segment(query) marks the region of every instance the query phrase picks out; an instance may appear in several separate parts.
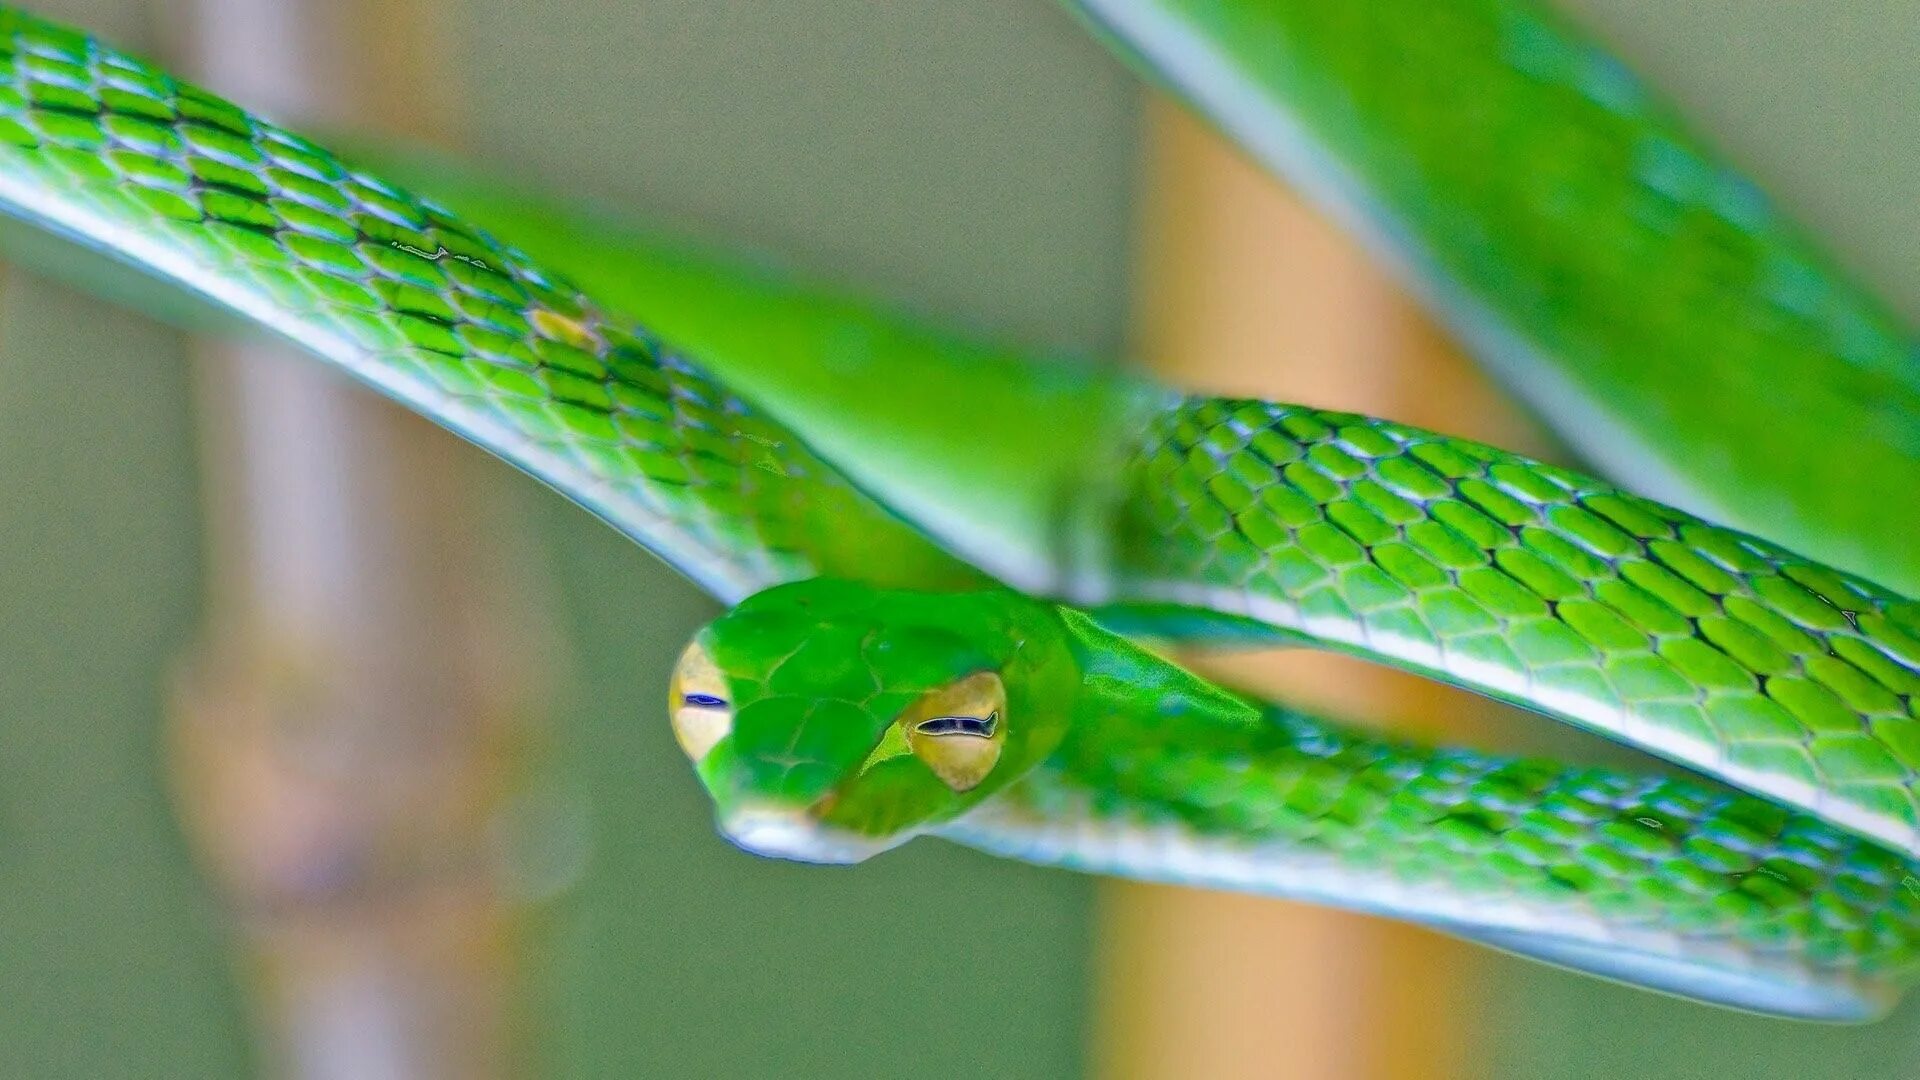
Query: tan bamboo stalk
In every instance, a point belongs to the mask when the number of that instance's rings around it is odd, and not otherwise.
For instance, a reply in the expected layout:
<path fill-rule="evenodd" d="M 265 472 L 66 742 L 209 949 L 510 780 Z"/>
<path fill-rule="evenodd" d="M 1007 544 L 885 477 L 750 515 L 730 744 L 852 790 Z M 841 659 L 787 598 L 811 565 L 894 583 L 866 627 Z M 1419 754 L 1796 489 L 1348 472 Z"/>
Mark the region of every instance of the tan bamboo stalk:
<path fill-rule="evenodd" d="M 496 1077 L 509 1071 L 512 910 L 503 895 L 497 842 L 532 673 L 523 661 L 526 619 L 500 546 L 503 522 L 476 493 L 481 459 L 455 439 L 274 344 L 207 341 L 196 348 L 203 402 L 209 596 L 204 644 L 183 680 L 174 738 L 176 795 L 190 834 L 234 908 L 268 1072 L 304 1078 Z M 290 123 L 382 131 L 447 143 L 452 113 L 429 0 L 176 0 L 167 27 L 175 55 L 211 87 Z"/>
<path fill-rule="evenodd" d="M 1353 409 L 1513 445 L 1533 441 L 1523 426 L 1426 316 L 1350 241 L 1183 110 L 1157 98 L 1149 107 L 1141 352 L 1163 377 L 1183 387 Z M 1270 900 L 1163 887 L 1121 885 L 1106 889 L 1097 1061 L 1108 1080 L 1281 1077 L 1303 1080 L 1435 1080 L 1466 1076 L 1460 1021 L 1475 990 L 1475 956 L 1468 948 L 1434 934 L 1374 919 Z M 1400 717 L 1426 735 L 1459 734 L 1479 705 L 1427 682 L 1337 657 L 1277 652 L 1202 662 L 1210 671 L 1342 714 Z"/>

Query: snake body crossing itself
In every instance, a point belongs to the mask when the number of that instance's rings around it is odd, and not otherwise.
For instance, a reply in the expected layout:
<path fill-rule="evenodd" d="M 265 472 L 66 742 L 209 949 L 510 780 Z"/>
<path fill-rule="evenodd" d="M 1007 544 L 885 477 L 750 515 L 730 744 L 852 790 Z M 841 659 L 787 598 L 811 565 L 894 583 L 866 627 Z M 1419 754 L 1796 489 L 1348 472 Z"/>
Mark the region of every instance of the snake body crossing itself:
<path fill-rule="evenodd" d="M 1449 436 L 1312 408 L 1139 390 L 1116 439 L 1089 451 L 1086 486 L 1060 497 L 1052 598 L 1012 591 L 864 487 L 785 424 L 566 278 L 435 203 L 342 162 L 321 147 L 79 33 L 0 7 L 0 207 L 20 221 L 116 258 L 277 333 L 533 474 L 611 523 L 736 608 L 702 634 L 680 663 L 670 704 L 675 728 L 736 843 L 782 857 L 848 862 L 925 832 L 1030 861 L 1319 900 L 1430 923 L 1466 937 L 1591 972 L 1737 1007 L 1832 1020 L 1876 1016 L 1920 970 L 1920 606 L 1861 578 L 1590 478 Z M 1343 650 L 1459 684 L 1646 748 L 1745 790 L 1396 744 L 1214 687 L 1102 626 L 1169 635 L 1224 634 Z"/>

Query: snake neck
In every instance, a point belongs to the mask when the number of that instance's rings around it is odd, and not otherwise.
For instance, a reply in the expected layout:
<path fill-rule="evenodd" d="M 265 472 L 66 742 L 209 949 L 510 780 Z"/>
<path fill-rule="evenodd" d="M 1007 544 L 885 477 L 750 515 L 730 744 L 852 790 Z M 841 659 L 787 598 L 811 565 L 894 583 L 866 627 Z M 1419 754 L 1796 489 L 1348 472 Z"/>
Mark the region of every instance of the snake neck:
<path fill-rule="evenodd" d="M 1246 737 L 1267 727 L 1261 706 L 1163 658 L 1124 634 L 1136 627 L 1132 620 L 1138 614 L 1146 620 L 1138 625 L 1149 639 L 1158 619 L 1186 617 L 1186 610 L 1170 608 L 1162 612 L 1130 607 L 1091 614 L 1070 608 L 1055 608 L 1082 673 L 1081 689 L 1074 711 L 1073 731 L 1091 731 L 1121 727 L 1149 732 L 1157 742 L 1175 733 L 1196 734 L 1209 730 Z"/>
<path fill-rule="evenodd" d="M 1884 849 L 1771 803 L 1689 782 L 1408 744 L 1346 729 L 1285 709 L 1256 706 L 1102 629 L 1085 615 L 1061 612 L 1084 671 L 1071 725 L 1057 749 L 1019 781 L 937 833 L 1001 855 L 1133 877 L 1362 906 L 1569 967 L 1747 1009 L 1835 1019 L 1863 1019 L 1885 1006 L 1891 988 L 1920 970 L 1920 888 L 1910 867 Z"/>

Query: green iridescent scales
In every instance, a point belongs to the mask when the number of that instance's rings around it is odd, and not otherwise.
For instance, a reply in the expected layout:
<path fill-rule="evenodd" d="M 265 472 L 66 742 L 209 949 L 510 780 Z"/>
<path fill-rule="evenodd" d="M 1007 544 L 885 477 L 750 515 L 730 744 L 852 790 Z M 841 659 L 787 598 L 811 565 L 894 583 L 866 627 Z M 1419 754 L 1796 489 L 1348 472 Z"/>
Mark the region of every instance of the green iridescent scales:
<path fill-rule="evenodd" d="M 1912 853 L 1920 843 L 1916 763 L 1920 761 L 1920 605 L 1757 540 L 1587 478 L 1495 449 L 1374 419 L 1265 402 L 1191 399 L 1166 408 L 1123 473 L 1130 487 L 1120 501 L 1116 595 L 1192 603 L 1264 621 L 1604 731 L 1805 809 Z"/>
<path fill-rule="evenodd" d="M 1887 542 L 1913 529 L 1911 500 L 1885 494 L 1920 490 L 1920 351 L 1898 319 L 1852 282 L 1763 194 L 1616 57 L 1538 0 L 1371 0 L 1356 4 L 1256 0 L 1069 0 L 1266 164 L 1281 172 L 1396 263 L 1492 369 L 1584 455 L 1639 489 L 1697 509 L 1912 594 L 1920 589 L 1920 545 Z"/>
<path fill-rule="evenodd" d="M 1109 563 L 1089 568 L 1106 599 L 1168 598 L 1263 620 L 1575 720 L 1670 754 L 1909 851 L 1916 847 L 1920 609 L 1867 583 L 1580 477 L 1485 448 L 1373 420 L 1260 403 L 1188 401 L 1166 411 L 1123 473 Z M 427 201 L 346 166 L 310 143 L 73 32 L 0 7 L 0 204 L 10 213 L 128 261 L 268 327 L 549 482 L 730 601 L 774 583 L 817 574 L 932 589 L 981 581 L 776 423 L 560 278 Z M 995 841 L 1001 851 L 1080 824 L 1178 823 L 1191 845 L 1109 868 L 1142 876 L 1173 875 L 1207 845 L 1285 844 L 1328 853 L 1392 880 L 1442 882 L 1463 897 L 1509 896 L 1537 911 L 1583 910 L 1620 934 L 1656 925 L 1830 971 L 1909 978 L 1916 953 L 1914 885 L 1895 856 L 1787 811 L 1689 786 L 1387 746 L 1277 712 L 1265 723 L 1205 731 L 1158 718 L 1142 727 L 1076 726 L 1059 755 L 983 809 L 1058 806 Z M 1675 339 L 1733 370 L 1778 371 L 1778 341 L 1811 337 L 1842 370 L 1823 372 L 1809 391 L 1897 402 L 1908 392 L 1875 314 L 1835 291 L 1774 222 L 1736 213 L 1742 191 L 1685 164 L 1660 155 L 1642 188 L 1680 208 L 1657 236 L 1683 239 L 1695 276 L 1671 290 L 1697 309 L 1756 293 L 1795 318 L 1756 318 L 1760 339 Z M 1563 320 L 1536 335 L 1592 323 L 1578 289 L 1547 295 L 1488 266 L 1447 266 L 1462 279 Z M 1800 450 L 1706 403 L 1702 430 L 1748 435 L 1761 468 L 1801 468 Z M 1383 101 L 1364 150 L 1387 162 L 1425 160 L 1433 146 L 1392 147 L 1393 126 L 1426 122 Z M 766 708 L 752 718 L 765 745 L 784 752 L 829 737 L 815 719 L 784 729 Z M 824 784 L 825 767 L 871 749 L 839 747 L 762 782 Z M 1511 69 L 1557 56 L 1559 77 L 1587 70 L 1510 18 L 1524 44 Z M 815 652 L 813 669 L 787 664 L 789 707 L 840 660 Z M 1411 167 L 1380 184 L 1415 200 L 1445 172 Z M 1881 410 L 1861 432 L 1877 452 L 1912 433 Z M 1862 521 L 1855 498 L 1832 517 L 1857 535 Z M 1008 692 L 1023 708 L 1047 696 L 1025 684 Z M 1091 865 L 1091 850 L 1055 852 L 1053 861 Z M 1519 141 L 1552 158 L 1551 131 Z M 1365 893 L 1322 897 L 1366 907 Z M 1593 344 L 1569 329 L 1571 354 Z"/>
<path fill-rule="evenodd" d="M 1141 726 L 1133 732 L 1106 732 L 1130 754 L 1069 741 L 1057 758 L 1062 776 L 1125 803 L 1137 814 L 1172 815 L 1198 834 L 1287 841 L 1339 853 L 1345 859 L 1413 879 L 1448 879 L 1467 892 L 1489 895 L 1560 891 L 1580 898 L 1609 922 L 1713 933 L 1800 936 L 1819 960 L 1838 963 L 1850 955 L 1914 957 L 1920 950 L 1920 900 L 1904 885 L 1911 868 L 1889 852 L 1775 804 L 1707 789 L 1697 783 L 1483 755 L 1463 750 L 1430 751 L 1345 733 L 1296 713 L 1273 710 L 1258 736 Z"/>
<path fill-rule="evenodd" d="M 883 847 L 921 830 L 1005 856 L 1113 873 L 1335 902 L 1410 918 L 1526 953 L 1750 1007 L 1837 1017 L 1871 1014 L 1920 970 L 1920 875 L 1898 855 L 1802 812 L 1697 782 L 1395 742 L 1229 694 L 1068 611 L 1011 594 L 894 592 L 816 580 L 755 595 L 698 638 L 722 668 L 736 712 L 731 733 L 699 766 L 724 820 L 747 803 L 819 807 L 821 825 L 865 836 Z M 912 756 L 886 759 L 899 773 L 883 779 L 867 760 L 892 719 L 924 692 L 980 670 L 1005 678 L 1008 748 L 989 788 L 955 793 L 938 783 L 912 784 Z M 1615 956 L 1613 969 L 1578 950 L 1591 945 Z"/>
<path fill-rule="evenodd" d="M 344 165 L 320 147 L 76 33 L 0 8 L 0 189 L 13 212 L 41 217 L 84 241 L 186 285 L 292 339 L 529 471 L 600 514 L 724 599 L 813 573 L 896 574 L 901 581 L 970 581 L 974 576 L 851 486 L 787 432 L 642 331 L 601 311 L 591 298 L 433 204 Z"/>
<path fill-rule="evenodd" d="M 1543 927 L 1556 921 L 1553 912 L 1603 925 L 1623 946 L 1639 935 L 1735 944 L 1756 954 L 1903 982 L 1920 966 L 1920 881 L 1898 857 L 1811 818 L 1753 798 L 1712 791 L 1693 783 L 1450 750 L 1435 752 L 1351 734 L 1297 714 L 1275 710 L 1259 731 L 1161 718 L 1148 723 L 1111 712 L 1087 717 L 1055 755 L 1007 795 L 1040 820 L 1070 821 L 1077 806 L 1097 806 L 1098 829 L 1127 828 L 1148 835 L 1171 824 L 1197 845 L 1208 839 L 1246 853 L 1271 844 L 1296 865 L 1295 894 L 1313 893 L 1306 870 L 1322 858 L 1355 874 L 1378 875 L 1407 890 L 1438 890 L 1451 899 L 1456 930 L 1473 926 L 1472 906 L 1520 905 L 1542 914 Z M 1373 903 L 1394 906 L 1391 890 L 1374 888 Z M 1275 875 L 1265 891 L 1287 892 L 1287 875 Z"/>
<path fill-rule="evenodd" d="M 1112 714 L 1089 718 L 1054 756 L 1004 797 L 1040 822 L 1061 823 L 1083 814 L 1090 834 L 1073 842 L 1085 868 L 1156 876 L 1150 867 L 1103 862 L 1097 835 L 1120 830 L 1151 837 L 1173 828 L 1181 843 L 1203 850 L 1211 841 L 1233 860 L 1256 865 L 1263 855 L 1291 872 L 1260 874 L 1261 883 L 1208 878 L 1206 858 L 1166 856 L 1160 876 L 1320 899 L 1343 895 L 1352 903 L 1424 918 L 1470 936 L 1510 910 L 1524 910 L 1528 934 L 1576 936 L 1598 926 L 1614 948 L 1682 952 L 1722 945 L 1741 950 L 1758 966 L 1799 964 L 1898 985 L 1911 979 L 1920 960 L 1920 892 L 1911 868 L 1889 852 L 1774 804 L 1704 789 L 1697 784 L 1450 751 L 1424 751 L 1347 734 L 1294 714 L 1275 712 L 1259 733 L 1171 721 L 1132 724 Z M 956 836 L 1011 855 L 1033 841 L 1020 835 L 990 839 L 963 827 Z M 1375 882 L 1360 889 L 1326 881 L 1341 872 Z"/>

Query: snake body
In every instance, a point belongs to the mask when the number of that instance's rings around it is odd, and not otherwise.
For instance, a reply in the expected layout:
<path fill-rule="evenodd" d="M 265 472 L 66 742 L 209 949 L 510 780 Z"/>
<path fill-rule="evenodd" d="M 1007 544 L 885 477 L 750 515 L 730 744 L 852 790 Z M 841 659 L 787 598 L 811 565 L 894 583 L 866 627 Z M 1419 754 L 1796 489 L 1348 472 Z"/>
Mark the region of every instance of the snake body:
<path fill-rule="evenodd" d="M 733 600 L 772 583 L 820 573 L 897 575 L 898 583 L 977 577 L 848 484 L 841 474 L 772 421 L 630 321 L 613 318 L 575 287 L 432 203 L 349 166 L 313 143 L 87 37 L 11 9 L 0 9 L 0 145 L 0 200 L 9 212 L 151 272 L 271 330 L 539 477 L 602 516 L 721 598 Z"/>
<path fill-rule="evenodd" d="M 783 807 L 734 838 L 797 857 L 848 857 L 927 830 L 1021 857 L 1112 872 L 1296 895 L 1431 921 L 1506 948 L 1709 1000 L 1814 1017 L 1870 1016 L 1911 976 L 1917 951 L 1914 693 L 1920 686 L 1920 612 L 1893 593 L 1747 536 L 1522 457 L 1377 420 L 1267 403 L 1155 397 L 1126 441 L 1088 450 L 1110 475 L 1069 501 L 1061 580 L 1107 615 L 1169 604 L 1423 671 L 1649 747 L 1773 799 L 1371 741 L 1285 710 L 1263 710 L 1148 656 L 1076 615 L 1000 589 L 764 410 L 562 275 L 426 199 L 345 164 L 317 145 L 79 33 L 0 7 L 0 210 L 194 292 L 266 328 L 543 479 L 729 602 L 805 578 L 847 579 L 806 595 L 839 611 L 838 630 L 767 621 L 784 592 L 711 633 L 722 692 L 676 698 L 683 736 L 722 810 L 752 795 Z M 978 688 L 991 670 L 1008 698 L 1005 715 L 957 713 L 897 723 L 926 694 Z M 1050 662 L 1016 673 L 987 647 L 1025 627 Z M 865 840 L 835 849 L 818 824 Z"/>
<path fill-rule="evenodd" d="M 1920 702 L 1920 605 L 1756 539 L 1588 478 L 1496 449 L 1378 420 L 1263 402 L 1187 399 L 1159 414 L 1124 473 L 1132 485 L 1118 500 L 1110 582 L 1100 599 L 1174 601 L 1258 620 L 1326 646 L 1393 663 L 1588 727 L 1822 816 L 1912 856 L 1920 852 Z"/>
<path fill-rule="evenodd" d="M 1875 495 L 1920 487 L 1920 349 L 1884 304 L 1848 282 L 1822 250 L 1619 59 L 1538 0 L 1385 0 L 1348 4 L 1231 0 L 1067 0 L 1088 22 L 1394 264 L 1497 376 L 1586 458 L 1645 493 L 1737 525 L 1909 593 L 1920 590 L 1920 547 L 1886 542 L 1914 527 L 1907 504 Z M 1835 453 L 1835 433 L 1843 431 L 1851 453 Z"/>
<path fill-rule="evenodd" d="M 770 589 L 744 602 L 695 638 L 675 687 L 676 724 L 732 838 L 760 853 L 829 861 L 856 860 L 923 832 L 1026 861 L 1337 903 L 1415 920 L 1513 951 L 1729 1005 L 1838 1020 L 1875 1014 L 1920 964 L 1920 880 L 1899 856 L 1803 813 L 1692 782 L 1404 745 L 1225 692 L 1101 629 L 1079 613 L 1000 593 L 901 593 L 831 580 Z M 936 778 L 942 747 L 901 737 L 925 712 L 912 703 L 986 671 L 1002 680 L 1004 696 L 971 707 L 1000 717 L 998 764 L 979 785 L 955 792 Z M 705 709 L 684 704 L 688 693 L 704 693 Z"/>

